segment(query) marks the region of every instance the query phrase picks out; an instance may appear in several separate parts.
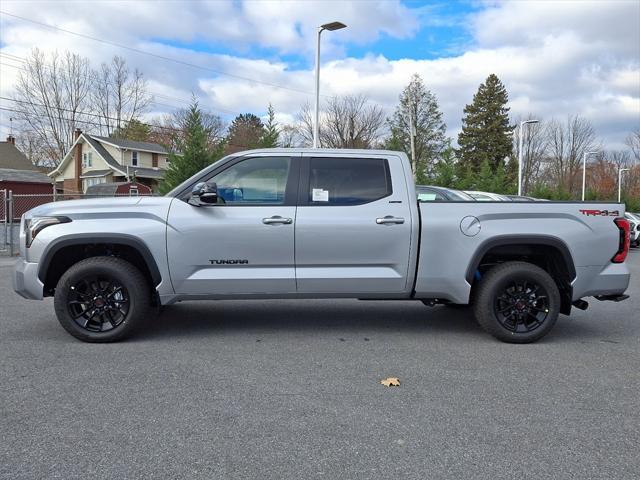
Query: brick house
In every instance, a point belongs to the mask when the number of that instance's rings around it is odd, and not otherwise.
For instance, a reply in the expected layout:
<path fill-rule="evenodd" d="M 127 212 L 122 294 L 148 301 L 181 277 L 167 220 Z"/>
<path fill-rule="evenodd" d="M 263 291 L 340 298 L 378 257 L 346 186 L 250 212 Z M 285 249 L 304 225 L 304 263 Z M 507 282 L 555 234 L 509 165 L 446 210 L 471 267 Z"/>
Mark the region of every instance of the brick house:
<path fill-rule="evenodd" d="M 159 144 L 96 136 L 84 133 L 80 130 L 76 130 L 74 143 L 60 163 L 49 175 L 54 179 L 58 190 L 67 193 L 85 193 L 89 186 L 105 183 L 120 183 L 134 180 L 139 183 L 147 186 L 156 191 L 169 164 L 168 158 L 169 152 Z"/>

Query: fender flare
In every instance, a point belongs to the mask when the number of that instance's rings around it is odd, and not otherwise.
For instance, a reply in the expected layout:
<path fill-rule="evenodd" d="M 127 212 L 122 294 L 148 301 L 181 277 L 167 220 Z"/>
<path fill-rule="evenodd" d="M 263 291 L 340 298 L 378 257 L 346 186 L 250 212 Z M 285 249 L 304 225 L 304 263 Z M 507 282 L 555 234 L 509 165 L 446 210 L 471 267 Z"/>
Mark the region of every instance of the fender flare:
<path fill-rule="evenodd" d="M 564 260 L 572 283 L 576 276 L 575 264 L 570 251 L 566 243 L 562 240 L 556 237 L 547 235 L 515 235 L 502 235 L 491 238 L 483 242 L 476 250 L 470 262 L 466 272 L 465 278 L 470 285 L 473 283 L 474 275 L 482 259 L 489 250 L 496 247 L 511 245 L 540 245 L 553 247 L 560 252 Z"/>
<path fill-rule="evenodd" d="M 38 273 L 38 278 L 44 283 L 46 279 L 46 275 L 51 261 L 59 250 L 66 247 L 75 245 L 96 244 L 106 244 L 123 245 L 131 247 L 137 250 L 142 256 L 148 268 L 155 286 L 161 282 L 162 278 L 156 262 L 148 246 L 140 239 L 132 235 L 112 233 L 91 233 L 90 235 L 82 234 L 72 234 L 58 238 L 49 243 L 42 255 L 39 262 Z"/>

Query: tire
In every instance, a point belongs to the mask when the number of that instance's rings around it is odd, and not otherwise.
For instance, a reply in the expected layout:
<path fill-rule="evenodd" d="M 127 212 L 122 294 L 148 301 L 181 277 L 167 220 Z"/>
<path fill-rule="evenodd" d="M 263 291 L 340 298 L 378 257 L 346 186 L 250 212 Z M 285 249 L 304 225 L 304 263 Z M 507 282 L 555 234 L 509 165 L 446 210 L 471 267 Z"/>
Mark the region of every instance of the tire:
<path fill-rule="evenodd" d="M 150 286 L 142 273 L 129 262 L 115 257 L 100 256 L 85 259 L 75 264 L 64 273 L 56 286 L 54 304 L 57 317 L 63 328 L 73 336 L 85 342 L 102 343 L 119 341 L 132 335 L 144 322 L 151 313 L 152 292 Z"/>
<path fill-rule="evenodd" d="M 473 307 L 475 316 L 480 326 L 495 338 L 508 343 L 529 343 L 534 342 L 545 336 L 554 326 L 558 318 L 561 301 L 558 287 L 553 279 L 546 271 L 530 263 L 513 261 L 501 264 L 493 268 L 486 273 L 478 286 Z"/>

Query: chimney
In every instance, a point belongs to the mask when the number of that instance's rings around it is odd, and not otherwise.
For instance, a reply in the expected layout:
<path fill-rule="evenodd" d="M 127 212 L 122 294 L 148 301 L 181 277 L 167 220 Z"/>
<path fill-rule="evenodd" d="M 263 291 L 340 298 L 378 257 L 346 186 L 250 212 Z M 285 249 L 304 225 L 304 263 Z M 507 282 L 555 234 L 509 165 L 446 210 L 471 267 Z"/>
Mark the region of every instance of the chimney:
<path fill-rule="evenodd" d="M 74 132 L 74 141 L 78 139 L 82 133 L 82 130 L 78 128 L 76 128 Z"/>
<path fill-rule="evenodd" d="M 15 145 L 15 138 L 14 136 L 10 134 L 7 138 L 7 143 L 9 143 L 13 145 Z"/>
<path fill-rule="evenodd" d="M 80 142 L 78 142 L 75 147 L 75 158 L 74 181 L 76 191 L 80 193 L 83 191 L 82 186 L 82 180 L 80 177 L 82 174 L 82 152 L 83 144 Z M 76 129 L 75 135 L 76 140 L 80 135 L 82 133 L 80 129 Z"/>

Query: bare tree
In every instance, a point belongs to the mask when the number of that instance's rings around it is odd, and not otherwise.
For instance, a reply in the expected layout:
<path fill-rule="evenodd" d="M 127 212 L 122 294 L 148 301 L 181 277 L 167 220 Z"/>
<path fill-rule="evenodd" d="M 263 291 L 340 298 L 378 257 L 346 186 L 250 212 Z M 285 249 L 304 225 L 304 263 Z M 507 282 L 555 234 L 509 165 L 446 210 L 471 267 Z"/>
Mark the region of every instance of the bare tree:
<path fill-rule="evenodd" d="M 377 105 L 368 105 L 368 99 L 362 95 L 353 96 L 348 95 L 341 97 L 333 97 L 327 102 L 325 110 L 320 115 L 319 138 L 321 147 L 338 148 L 372 148 L 379 137 L 385 122 L 384 111 Z M 304 104 L 298 116 L 298 123 L 299 133 L 305 144 L 311 145 L 313 137 L 313 126 L 312 113 L 309 104 Z"/>
<path fill-rule="evenodd" d="M 55 151 L 50 151 L 46 143 L 38 133 L 32 130 L 25 129 L 18 131 L 16 138 L 16 144 L 19 149 L 35 166 L 42 167 L 55 167 L 55 161 L 56 155 Z"/>
<path fill-rule="evenodd" d="M 290 148 L 302 146 L 303 141 L 300 135 L 299 130 L 295 125 L 282 125 L 280 129 L 280 145 L 285 148 Z"/>
<path fill-rule="evenodd" d="M 640 163 L 640 128 L 638 128 L 628 135 L 625 141 L 626 144 L 630 149 L 634 158 L 636 163 Z"/>
<path fill-rule="evenodd" d="M 595 140 L 595 132 L 590 122 L 578 115 L 567 117 L 566 124 L 554 119 L 549 122 L 547 129 L 547 157 L 549 173 L 554 184 L 575 195 L 580 189 L 580 175 L 584 153 L 594 148 Z"/>
<path fill-rule="evenodd" d="M 45 150 L 51 153 L 53 162 L 57 164 L 64 156 L 74 141 L 74 131 L 90 118 L 87 112 L 90 106 L 88 101 L 92 83 L 89 62 L 86 58 L 68 52 L 63 55 L 54 52 L 47 58 L 43 52 L 35 48 L 25 62 L 24 69 L 19 72 L 14 99 L 14 106 L 17 111 L 17 118 L 24 124 L 26 129 L 38 138 Z"/>
<path fill-rule="evenodd" d="M 148 107 L 153 99 L 147 90 L 147 85 L 142 73 L 136 69 L 132 73 L 127 66 L 125 59 L 115 55 L 110 64 L 103 63 L 98 71 L 93 72 L 93 87 L 91 93 L 91 99 L 94 107 L 100 117 L 101 133 L 110 135 L 117 131 L 121 131 L 126 124 L 138 118 Z"/>
<path fill-rule="evenodd" d="M 154 120 L 151 122 L 152 126 L 149 141 L 161 144 L 171 151 L 178 151 L 185 138 L 189 109 L 183 108 Z M 211 113 L 202 112 L 202 121 L 208 136 L 209 147 L 213 148 L 221 143 L 224 139 L 227 126 L 220 116 Z"/>
<path fill-rule="evenodd" d="M 523 164 L 522 171 L 523 193 L 529 192 L 533 186 L 539 182 L 543 169 L 543 162 L 548 142 L 548 138 L 545 125 L 542 123 L 530 123 L 523 130 L 524 134 L 523 141 Z M 520 128 L 515 128 L 513 136 L 513 160 L 519 158 L 519 154 Z M 530 120 L 534 118 L 531 114 L 524 120 Z M 520 125 L 520 119 L 516 123 Z"/>

